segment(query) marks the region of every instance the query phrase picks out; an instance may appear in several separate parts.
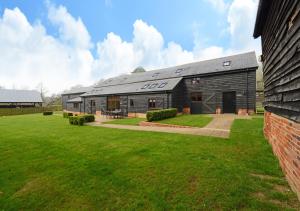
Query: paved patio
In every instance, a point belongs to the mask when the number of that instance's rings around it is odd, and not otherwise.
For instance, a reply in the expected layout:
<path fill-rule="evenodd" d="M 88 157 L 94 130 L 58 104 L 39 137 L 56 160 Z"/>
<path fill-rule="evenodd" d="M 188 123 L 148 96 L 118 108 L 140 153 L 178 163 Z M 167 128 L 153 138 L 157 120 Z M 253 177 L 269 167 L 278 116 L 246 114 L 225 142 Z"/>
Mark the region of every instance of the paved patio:
<path fill-rule="evenodd" d="M 229 138 L 230 133 L 230 129 L 234 119 L 251 119 L 251 116 L 240 116 L 233 114 L 220 114 L 216 115 L 211 113 L 213 120 L 206 126 L 202 128 L 191 127 L 189 128 L 175 128 L 171 127 L 139 126 L 127 125 L 107 124 L 109 123 L 103 124 L 103 122 L 108 122 L 114 119 L 106 119 L 105 117 L 101 117 L 97 116 L 96 121 L 92 123 L 88 123 L 88 125 L 93 126 L 98 126 L 108 128 L 124 129 L 129 130 L 143 131 L 162 132 L 170 133 L 187 134 L 193 135 L 208 136 L 224 138 Z"/>

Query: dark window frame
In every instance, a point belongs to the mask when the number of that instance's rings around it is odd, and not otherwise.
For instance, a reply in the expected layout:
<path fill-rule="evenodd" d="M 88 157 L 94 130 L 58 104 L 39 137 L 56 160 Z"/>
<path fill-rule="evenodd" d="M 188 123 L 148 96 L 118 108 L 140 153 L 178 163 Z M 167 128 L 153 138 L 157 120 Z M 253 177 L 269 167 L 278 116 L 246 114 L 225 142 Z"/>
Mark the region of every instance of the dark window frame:
<path fill-rule="evenodd" d="M 156 108 L 156 99 L 152 98 L 148 99 L 148 107 L 149 109 L 153 109 Z"/>
<path fill-rule="evenodd" d="M 203 98 L 202 100 L 203 97 L 202 92 L 193 92 L 191 93 L 190 94 L 190 98 L 192 102 L 202 102 Z"/>
<path fill-rule="evenodd" d="M 79 103 L 73 103 L 73 108 L 74 108 L 78 109 L 79 107 Z"/>
<path fill-rule="evenodd" d="M 158 88 L 162 88 L 166 86 L 168 83 L 166 82 L 161 83 L 158 87 Z"/>
<path fill-rule="evenodd" d="M 130 99 L 129 101 L 130 107 L 134 107 L 134 103 L 133 99 Z"/>
<path fill-rule="evenodd" d="M 225 67 L 231 66 L 231 61 L 224 61 L 223 64 L 224 68 Z"/>

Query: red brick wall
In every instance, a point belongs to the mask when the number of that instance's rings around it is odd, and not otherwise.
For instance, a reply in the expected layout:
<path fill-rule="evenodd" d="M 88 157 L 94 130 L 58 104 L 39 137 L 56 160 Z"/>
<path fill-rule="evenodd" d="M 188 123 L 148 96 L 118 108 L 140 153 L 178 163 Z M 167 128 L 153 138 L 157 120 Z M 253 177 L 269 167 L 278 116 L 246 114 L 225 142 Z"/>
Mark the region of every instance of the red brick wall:
<path fill-rule="evenodd" d="M 272 146 L 274 154 L 278 157 L 280 165 L 291 187 L 297 194 L 300 200 L 300 124 L 274 114 L 269 112 L 265 112 L 265 116 L 264 133 L 269 142 Z"/>

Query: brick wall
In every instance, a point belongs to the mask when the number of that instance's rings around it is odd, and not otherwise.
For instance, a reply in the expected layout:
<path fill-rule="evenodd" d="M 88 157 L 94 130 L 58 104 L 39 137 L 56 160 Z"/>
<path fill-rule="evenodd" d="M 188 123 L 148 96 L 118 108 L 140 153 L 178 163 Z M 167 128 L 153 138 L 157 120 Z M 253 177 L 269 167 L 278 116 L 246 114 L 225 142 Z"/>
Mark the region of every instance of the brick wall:
<path fill-rule="evenodd" d="M 269 112 L 265 112 L 265 116 L 264 133 L 269 142 L 272 146 L 274 154 L 278 157 L 280 165 L 291 187 L 297 194 L 300 200 L 300 124 L 274 114 Z"/>

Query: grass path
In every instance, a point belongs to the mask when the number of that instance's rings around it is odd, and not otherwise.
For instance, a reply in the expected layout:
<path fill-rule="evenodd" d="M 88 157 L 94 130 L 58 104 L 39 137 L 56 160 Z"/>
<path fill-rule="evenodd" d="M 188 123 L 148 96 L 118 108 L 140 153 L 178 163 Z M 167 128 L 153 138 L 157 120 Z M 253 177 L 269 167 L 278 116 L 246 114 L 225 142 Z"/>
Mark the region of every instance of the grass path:
<path fill-rule="evenodd" d="M 132 131 L 86 126 L 81 127 L 69 125 L 66 119 L 58 116 L 43 116 L 39 114 L 35 115 L 0 117 L 0 210 L 52 210 L 63 209 L 76 210 L 80 209 L 91 210 L 103 209 L 114 210 L 168 210 L 172 209 L 185 210 L 242 210 L 299 210 L 300 206 L 295 195 L 289 188 L 276 159 L 273 155 L 271 148 L 263 136 L 262 131 L 263 119 L 241 120 L 235 120 L 229 140 L 215 138 L 163 133 Z"/>

